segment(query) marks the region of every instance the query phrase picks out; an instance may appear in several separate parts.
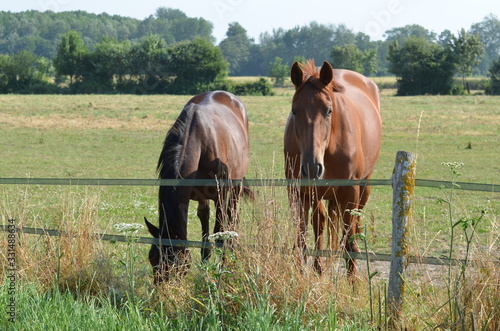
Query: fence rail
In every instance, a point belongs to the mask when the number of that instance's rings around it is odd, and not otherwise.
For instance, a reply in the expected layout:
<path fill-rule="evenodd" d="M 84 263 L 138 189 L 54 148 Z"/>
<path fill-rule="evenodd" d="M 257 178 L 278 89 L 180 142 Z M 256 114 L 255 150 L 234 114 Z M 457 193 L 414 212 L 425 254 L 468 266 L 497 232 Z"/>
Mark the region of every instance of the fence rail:
<path fill-rule="evenodd" d="M 250 186 L 288 186 L 292 185 L 299 186 L 350 186 L 354 185 L 367 186 L 386 186 L 391 185 L 391 179 L 348 180 L 346 179 L 296 180 L 286 179 L 235 179 L 231 180 L 223 179 L 218 180 L 212 179 L 104 179 L 82 178 L 0 178 L 0 184 L 9 185 L 55 185 L 78 186 L 237 186 L 241 185 Z M 464 190 L 500 193 L 500 185 L 494 184 L 442 181 L 439 180 L 415 179 L 415 185 L 420 187 L 441 188 L 451 188 Z"/>
<path fill-rule="evenodd" d="M 389 262 L 391 259 L 391 254 L 386 254 L 370 252 L 368 254 L 356 252 L 346 252 L 326 250 L 320 250 L 308 249 L 303 253 L 308 256 L 332 257 L 341 258 L 351 258 L 363 260 L 369 259 L 371 261 L 384 261 Z M 183 240 L 165 239 L 161 239 L 149 237 L 135 237 L 133 243 L 144 244 L 159 244 L 178 247 L 197 248 L 212 248 L 223 247 L 222 243 Z M 462 264 L 466 261 L 462 259 L 454 259 L 450 260 L 446 257 L 440 258 L 436 257 L 416 256 L 409 256 L 408 262 L 415 264 L 442 265 L 458 265 Z M 54 229 L 24 227 L 20 227 L 15 229 L 17 234 L 32 234 L 42 236 L 50 236 L 59 237 L 72 234 L 60 230 Z M 130 237 L 120 235 L 97 233 L 89 235 L 93 238 L 100 240 L 114 242 L 126 242 L 130 240 Z M 294 250 L 282 248 L 268 247 L 283 254 L 292 254 Z M 11 232 L 12 228 L 6 225 L 0 225 L 0 231 Z M 499 265 L 500 261 L 493 261 L 495 263 Z M 256 247 L 248 247 L 253 250 Z M 74 237 L 78 237 L 75 233 Z"/>

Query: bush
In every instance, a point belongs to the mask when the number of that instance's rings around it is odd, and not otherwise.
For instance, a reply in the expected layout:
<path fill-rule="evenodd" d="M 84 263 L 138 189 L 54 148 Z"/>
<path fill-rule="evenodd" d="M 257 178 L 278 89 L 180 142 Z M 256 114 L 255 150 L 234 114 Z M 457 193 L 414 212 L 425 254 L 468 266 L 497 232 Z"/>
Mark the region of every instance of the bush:
<path fill-rule="evenodd" d="M 454 59 L 450 51 L 436 44 L 429 42 L 422 38 L 409 37 L 400 48 L 396 42 L 390 47 L 389 51 L 390 71 L 399 77 L 397 81 L 398 90 L 397 95 L 450 94 L 453 88 L 453 78 L 455 71 Z"/>
<path fill-rule="evenodd" d="M 485 88 L 485 92 L 488 94 L 495 95 L 500 95 L 500 57 L 498 60 L 493 62 L 492 65 L 489 70 L 490 78 L 490 80 Z"/>
<path fill-rule="evenodd" d="M 250 82 L 245 82 L 239 83 L 228 80 L 226 80 L 215 83 L 207 89 L 214 90 L 224 90 L 232 93 L 239 96 L 247 95 L 258 96 L 268 96 L 273 95 L 271 83 L 266 79 L 261 77 L 258 81 Z"/>

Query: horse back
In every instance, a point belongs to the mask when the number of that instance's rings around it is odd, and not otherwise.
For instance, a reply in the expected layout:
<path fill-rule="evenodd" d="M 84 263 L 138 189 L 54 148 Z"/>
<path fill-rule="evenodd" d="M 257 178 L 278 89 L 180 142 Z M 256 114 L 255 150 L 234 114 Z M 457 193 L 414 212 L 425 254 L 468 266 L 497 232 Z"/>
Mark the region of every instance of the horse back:
<path fill-rule="evenodd" d="M 245 109 L 241 101 L 235 95 L 222 91 L 213 91 L 196 96 L 189 101 L 184 110 L 190 113 L 186 114 L 189 119 L 187 123 L 185 139 L 181 156 L 179 172 L 182 178 L 242 178 L 248 169 L 249 157 L 248 119 Z"/>

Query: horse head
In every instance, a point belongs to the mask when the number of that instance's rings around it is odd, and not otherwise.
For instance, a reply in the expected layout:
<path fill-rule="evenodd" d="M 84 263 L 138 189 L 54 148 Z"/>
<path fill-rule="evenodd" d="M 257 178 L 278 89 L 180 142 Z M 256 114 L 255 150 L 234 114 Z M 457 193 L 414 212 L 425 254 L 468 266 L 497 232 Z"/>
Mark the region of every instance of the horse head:
<path fill-rule="evenodd" d="M 302 66 L 295 62 L 291 69 L 291 79 L 296 89 L 293 99 L 291 113 L 293 118 L 294 132 L 298 147 L 300 148 L 300 173 L 302 178 L 319 179 L 323 177 L 325 172 L 324 161 L 324 155 L 330 140 L 332 127 L 334 123 L 335 104 L 333 90 L 341 87 L 334 84 L 333 79 L 333 70 L 330 64 L 326 60 L 318 73 L 314 65 L 314 61 L 310 61 L 307 65 Z"/>
<path fill-rule="evenodd" d="M 167 246 L 160 243 L 158 244 L 152 244 L 148 255 L 150 263 L 153 269 L 154 283 L 157 284 L 169 279 L 173 275 L 184 275 L 189 267 L 189 252 L 186 248 L 182 247 Z M 152 224 L 145 218 L 144 219 L 148 230 L 153 237 L 159 239 L 163 238 L 166 239 L 166 237 L 161 236 L 160 229 Z"/>

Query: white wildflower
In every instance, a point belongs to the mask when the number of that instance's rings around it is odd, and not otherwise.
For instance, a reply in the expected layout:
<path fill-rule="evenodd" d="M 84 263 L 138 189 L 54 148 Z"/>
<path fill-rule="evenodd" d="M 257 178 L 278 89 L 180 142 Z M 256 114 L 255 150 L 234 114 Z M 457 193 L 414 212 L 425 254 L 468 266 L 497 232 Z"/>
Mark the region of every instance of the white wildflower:
<path fill-rule="evenodd" d="M 134 223 L 118 223 L 113 226 L 115 230 L 123 234 L 134 234 L 144 227 L 142 224 Z"/>
<path fill-rule="evenodd" d="M 224 232 L 218 232 L 213 234 L 208 237 L 210 241 L 211 240 L 220 240 L 224 241 L 232 239 L 238 237 L 239 235 L 237 232 L 233 231 L 226 231 Z"/>

